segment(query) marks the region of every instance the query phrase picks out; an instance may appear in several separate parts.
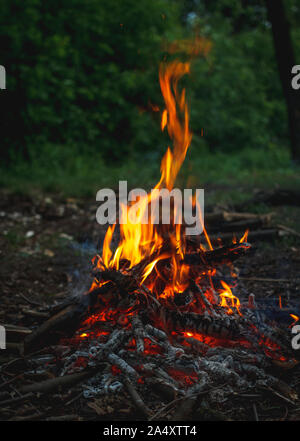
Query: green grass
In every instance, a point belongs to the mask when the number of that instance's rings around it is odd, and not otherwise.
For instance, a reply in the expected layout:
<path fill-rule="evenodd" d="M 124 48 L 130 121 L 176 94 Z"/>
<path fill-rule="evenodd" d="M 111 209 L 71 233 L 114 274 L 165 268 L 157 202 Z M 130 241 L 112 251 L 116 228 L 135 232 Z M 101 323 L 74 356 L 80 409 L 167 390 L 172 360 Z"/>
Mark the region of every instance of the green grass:
<path fill-rule="evenodd" d="M 205 184 L 231 187 L 236 184 L 240 184 L 252 187 L 256 186 L 262 188 L 266 187 L 287 186 L 300 186 L 300 168 L 292 165 L 287 148 L 280 148 L 263 150 L 253 149 L 246 149 L 236 153 L 216 152 L 217 153 L 204 152 L 202 155 L 192 151 L 190 156 L 187 160 L 189 167 L 188 173 L 185 171 L 189 180 L 193 183 L 199 185 L 199 180 Z"/>
<path fill-rule="evenodd" d="M 1 167 L 0 172 L 0 187 L 24 193 L 42 192 L 47 193 L 57 192 L 67 196 L 94 196 L 98 189 L 106 187 L 117 188 L 119 180 L 127 180 L 129 187 L 141 187 L 147 189 L 152 188 L 159 178 L 161 155 L 157 152 L 132 159 L 127 159 L 122 165 L 107 166 L 101 157 L 100 153 L 83 154 L 70 147 L 49 146 L 44 152 L 32 154 L 30 163 L 16 158 L 10 168 Z M 179 187 L 213 189 L 215 199 L 242 201 L 246 198 L 248 189 L 259 188 L 273 189 L 277 187 L 292 188 L 300 188 L 300 168 L 292 165 L 286 148 L 262 150 L 245 150 L 235 153 L 196 151 L 191 148 L 176 182 Z"/>

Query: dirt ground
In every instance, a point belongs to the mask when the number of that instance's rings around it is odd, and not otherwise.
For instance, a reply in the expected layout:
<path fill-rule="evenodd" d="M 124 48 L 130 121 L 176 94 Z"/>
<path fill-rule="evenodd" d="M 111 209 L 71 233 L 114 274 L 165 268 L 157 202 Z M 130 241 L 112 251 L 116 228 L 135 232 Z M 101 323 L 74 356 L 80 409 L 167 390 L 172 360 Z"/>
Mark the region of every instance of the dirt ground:
<path fill-rule="evenodd" d="M 90 270 L 90 259 L 100 249 L 106 229 L 97 224 L 95 217 L 97 206 L 96 201 L 61 197 L 57 195 L 41 195 L 34 197 L 2 191 L 0 199 L 0 220 L 1 224 L 0 249 L 0 323 L 31 327 L 36 327 L 46 318 L 28 313 L 28 309 L 40 304 L 54 304 L 75 293 L 80 293 L 87 289 L 91 281 Z M 253 293 L 257 299 L 268 299 L 279 302 L 279 297 L 284 307 L 287 301 L 291 301 L 300 308 L 299 294 L 300 238 L 296 233 L 266 240 L 254 240 L 253 251 L 234 265 L 239 277 L 238 286 L 242 295 Z M 300 404 L 294 405 L 281 398 L 272 396 L 271 400 L 256 404 L 259 419 L 300 420 Z M 87 419 L 133 418 L 135 409 L 129 407 L 125 396 L 119 402 L 116 409 L 109 401 L 101 415 L 95 406 L 85 406 L 85 411 L 80 414 L 80 418 Z M 264 212 L 275 212 L 273 223 L 291 226 L 297 231 L 298 219 L 300 212 L 299 207 L 291 205 L 268 206 L 262 203 L 256 210 Z M 254 419 L 252 403 L 250 413 L 247 406 L 235 405 L 234 398 L 232 403 L 236 419 Z M 300 394 L 300 371 L 297 367 L 282 374 Z M 18 408 L 14 416 L 9 413 L 2 415 L 0 419 L 26 419 L 26 415 L 33 412 L 23 407 Z M 12 348 L 12 353 L 1 354 L 0 364 L 17 357 Z M 242 211 L 253 211 L 253 202 L 245 205 Z M 0 373 L 0 389 L 2 380 L 8 381 Z M 57 404 L 57 413 L 61 413 L 61 407 Z M 72 406 L 79 406 L 80 398 Z M 222 208 L 235 209 L 222 204 Z M 73 409 L 66 413 L 74 414 Z M 214 207 L 217 211 L 221 207 Z"/>

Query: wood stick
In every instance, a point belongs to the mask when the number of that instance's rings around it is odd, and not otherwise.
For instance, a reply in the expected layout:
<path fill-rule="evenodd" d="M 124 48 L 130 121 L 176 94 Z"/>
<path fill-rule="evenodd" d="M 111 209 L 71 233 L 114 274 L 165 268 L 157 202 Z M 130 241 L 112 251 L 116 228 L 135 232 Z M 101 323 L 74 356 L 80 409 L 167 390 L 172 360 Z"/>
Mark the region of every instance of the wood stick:
<path fill-rule="evenodd" d="M 99 370 L 94 368 L 93 369 L 87 370 L 83 372 L 62 376 L 63 377 L 58 377 L 40 382 L 24 386 L 19 391 L 23 393 L 36 392 L 41 392 L 46 393 L 58 388 L 72 385 L 77 383 L 95 374 Z"/>
<path fill-rule="evenodd" d="M 0 406 L 2 407 L 6 405 L 14 404 L 25 400 L 29 398 L 31 398 L 35 395 L 31 392 L 29 392 L 24 395 L 14 398 L 5 400 L 0 402 Z"/>
<path fill-rule="evenodd" d="M 204 218 L 205 224 L 211 224 L 225 222 L 223 221 L 229 222 L 243 220 L 255 220 L 259 219 L 265 222 L 269 222 L 271 218 L 274 214 L 274 212 L 272 212 L 265 214 L 259 214 L 244 212 L 233 212 L 221 211 L 223 212 L 210 213 L 206 213 Z"/>
<path fill-rule="evenodd" d="M 259 421 L 258 413 L 257 412 L 257 408 L 255 403 L 253 403 L 253 409 L 254 413 L 255 421 Z"/>
<path fill-rule="evenodd" d="M 271 240 L 277 237 L 279 237 L 279 233 L 278 229 L 265 229 L 254 231 L 250 231 L 249 234 L 248 238 L 251 243 L 251 241 L 260 240 Z M 212 243 L 219 243 L 219 239 L 226 241 L 232 241 L 233 235 L 233 233 L 224 233 L 222 234 L 214 235 L 209 235 L 210 239 Z"/>
<path fill-rule="evenodd" d="M 232 262 L 238 258 L 244 255 L 252 246 L 248 243 L 241 243 L 237 244 L 233 244 L 226 246 L 220 247 L 209 251 L 186 254 L 182 262 L 189 264 L 189 265 L 214 266 L 218 264 L 223 264 L 227 262 Z"/>
<path fill-rule="evenodd" d="M 41 413 L 40 412 L 36 412 L 36 413 L 30 415 L 24 416 L 19 416 L 11 418 L 12 421 L 32 421 L 43 418 L 46 415 L 45 412 Z"/>
<path fill-rule="evenodd" d="M 43 306 L 44 308 L 45 304 L 44 304 L 32 299 L 30 299 L 23 294 L 22 293 L 18 295 L 24 299 L 24 300 L 33 305 L 38 306 Z"/>
<path fill-rule="evenodd" d="M 32 333 L 31 329 L 28 328 L 15 325 L 7 324 L 3 324 L 4 327 L 6 331 L 6 337 L 8 342 L 19 342 L 23 340 L 26 336 L 31 334 Z"/>
<path fill-rule="evenodd" d="M 284 400 L 293 405 L 295 405 L 295 402 L 286 397 L 275 390 L 269 386 L 269 387 L 266 389 L 270 391 L 277 396 Z"/>
<path fill-rule="evenodd" d="M 231 221 L 238 220 L 256 219 L 260 219 L 267 223 L 271 220 L 272 216 L 274 216 L 275 212 L 271 212 L 264 214 L 260 214 L 244 212 L 226 212 L 225 210 L 224 215 L 224 219 L 229 222 Z"/>
<path fill-rule="evenodd" d="M 73 414 L 69 414 L 71 415 L 64 415 L 54 416 L 46 418 L 46 421 L 65 421 L 78 420 L 80 419 L 79 415 Z"/>
<path fill-rule="evenodd" d="M 49 314 L 45 312 L 36 311 L 31 309 L 26 308 L 22 308 L 22 312 L 26 315 L 33 316 L 31 317 L 44 318 L 48 318 L 49 316 Z"/>
<path fill-rule="evenodd" d="M 279 279 L 268 278 L 254 277 L 249 277 L 239 276 L 238 278 L 239 280 L 256 281 L 258 282 L 283 283 L 300 282 L 300 279 L 292 279 L 294 278 L 288 279 L 283 279 L 285 278 Z"/>
<path fill-rule="evenodd" d="M 244 230 L 249 229 L 252 231 L 264 226 L 265 225 L 264 221 L 258 218 L 256 219 L 252 219 L 240 220 L 232 222 L 228 222 L 216 225 L 208 226 L 208 234 L 212 231 L 222 232 L 222 234 L 226 233 L 227 232 L 235 232 L 246 231 Z"/>
<path fill-rule="evenodd" d="M 54 339 L 54 335 L 50 331 L 58 332 L 64 330 L 65 335 L 70 334 L 75 330 L 79 323 L 83 313 L 81 306 L 75 303 L 68 306 L 53 316 L 45 322 L 39 327 L 24 339 L 25 349 L 26 352 L 32 349 L 48 343 L 52 343 L 52 339 L 53 340 L 57 340 L 58 336 Z"/>
<path fill-rule="evenodd" d="M 7 386 L 8 385 L 9 385 L 18 379 L 23 377 L 23 373 L 21 374 L 19 374 L 11 379 L 4 382 L 5 383 L 0 384 L 0 389 L 1 389 Z"/>
<path fill-rule="evenodd" d="M 287 232 L 298 237 L 300 237 L 300 233 L 293 229 L 289 227 L 279 224 L 277 226 L 279 229 Z"/>
<path fill-rule="evenodd" d="M 149 410 L 136 390 L 129 378 L 127 377 L 124 382 L 127 390 L 133 400 L 134 403 L 137 409 L 148 419 L 150 412 Z"/>
<path fill-rule="evenodd" d="M 127 296 L 129 292 L 130 293 L 134 291 L 139 288 L 139 286 L 137 282 L 133 276 L 127 275 L 124 274 L 119 271 L 112 269 L 107 269 L 107 270 L 97 273 L 97 277 L 98 275 L 102 280 L 114 282 L 117 286 L 119 289 L 121 295 L 123 294 Z"/>
<path fill-rule="evenodd" d="M 202 333 L 209 336 L 217 338 L 234 340 L 240 337 L 240 333 L 238 324 L 236 320 L 230 320 L 229 322 L 225 319 L 211 319 L 203 315 L 190 312 L 185 312 L 181 313 L 171 310 L 165 310 L 166 317 L 168 325 L 174 330 L 181 332 L 182 331 L 186 331 Z"/>

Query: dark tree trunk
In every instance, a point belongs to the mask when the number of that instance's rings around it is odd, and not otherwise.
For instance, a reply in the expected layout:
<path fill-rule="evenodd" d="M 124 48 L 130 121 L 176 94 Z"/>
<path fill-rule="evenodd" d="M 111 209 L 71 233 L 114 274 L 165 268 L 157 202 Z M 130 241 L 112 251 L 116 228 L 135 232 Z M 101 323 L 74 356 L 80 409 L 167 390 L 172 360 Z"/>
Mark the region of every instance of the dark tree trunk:
<path fill-rule="evenodd" d="M 289 126 L 292 157 L 295 162 L 300 163 L 300 95 L 299 91 L 293 89 L 291 85 L 292 75 L 292 67 L 296 64 L 293 51 L 289 24 L 286 17 L 283 0 L 266 0 L 269 21 L 271 22 L 275 49 L 276 58 L 278 63 L 279 73 L 286 102 L 287 106 Z"/>

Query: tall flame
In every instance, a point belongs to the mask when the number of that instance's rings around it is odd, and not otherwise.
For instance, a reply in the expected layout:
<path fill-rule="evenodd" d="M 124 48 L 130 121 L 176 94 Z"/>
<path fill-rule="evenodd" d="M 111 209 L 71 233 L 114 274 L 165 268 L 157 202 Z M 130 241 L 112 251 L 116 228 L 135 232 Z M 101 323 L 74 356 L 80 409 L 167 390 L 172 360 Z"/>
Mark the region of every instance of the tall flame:
<path fill-rule="evenodd" d="M 185 98 L 185 88 L 179 93 L 178 86 L 178 82 L 181 77 L 190 72 L 190 62 L 183 63 L 178 61 L 174 61 L 166 65 L 161 63 L 159 74 L 160 85 L 166 108 L 162 114 L 162 129 L 167 126 L 168 133 L 173 142 L 173 151 L 168 147 L 167 151 L 162 160 L 161 165 L 161 179 L 157 186 L 160 187 L 163 183 L 170 190 L 173 188 L 175 180 L 185 158 L 187 150 L 191 142 L 192 136 L 189 127 L 189 116 L 187 104 Z M 178 113 L 177 106 L 183 115 L 183 121 L 181 121 Z"/>
<path fill-rule="evenodd" d="M 182 76 L 190 72 L 190 62 L 173 61 L 166 64 L 161 64 L 159 71 L 159 81 L 166 108 L 162 111 L 161 130 L 167 128 L 169 136 L 173 142 L 173 151 L 169 146 L 161 162 L 161 177 L 154 189 L 166 188 L 171 190 L 185 157 L 192 138 L 191 132 L 189 128 L 189 114 L 185 96 L 185 89 L 179 92 L 178 83 Z M 130 263 L 129 269 L 162 248 L 163 240 L 162 234 L 154 223 L 142 223 L 145 213 L 148 213 L 149 205 L 155 196 L 150 193 L 145 197 L 141 197 L 138 201 L 139 210 L 135 213 L 136 217 L 134 223 L 130 216 L 130 208 L 121 203 L 120 242 L 114 254 L 110 248 L 115 228 L 115 225 L 108 228 L 104 241 L 101 263 L 104 267 L 119 268 L 120 260 L 124 259 Z M 183 275 L 187 272 L 178 262 L 179 258 L 173 257 L 170 252 L 161 255 L 150 263 L 144 271 L 143 280 L 147 278 L 160 260 L 172 257 L 174 268 L 174 273 L 178 275 L 178 279 L 174 274 L 173 281 L 179 290 L 183 285 Z M 181 240 L 180 225 L 170 225 L 169 232 L 170 241 L 178 257 L 183 257 L 183 245 Z"/>
<path fill-rule="evenodd" d="M 145 259 L 146 264 L 141 268 L 141 276 L 140 283 L 145 283 L 150 290 L 161 297 L 168 297 L 184 291 L 189 286 L 189 266 L 182 262 L 185 252 L 185 239 L 182 233 L 182 224 L 175 224 L 176 208 L 175 203 L 173 215 L 170 225 L 161 225 L 150 222 L 146 223 L 142 221 L 148 217 L 150 203 L 159 202 L 157 193 L 151 192 L 144 196 L 140 196 L 135 203 L 134 217 L 131 216 L 132 205 L 121 204 L 120 223 L 120 238 L 118 246 L 113 254 L 111 247 L 111 243 L 115 230 L 115 225 L 109 227 L 104 240 L 102 258 L 98 259 L 97 264 L 101 269 L 110 268 L 129 270 Z M 190 73 L 190 61 L 184 62 L 174 60 L 167 63 L 161 63 L 159 70 L 159 82 L 165 105 L 161 115 L 161 131 L 167 130 L 174 148 L 168 147 L 161 161 L 161 178 L 153 189 L 162 189 L 166 188 L 171 191 L 184 160 L 192 139 L 192 134 L 189 127 L 189 113 L 185 88 L 179 89 L 179 81 L 185 75 Z M 202 39 L 195 40 L 195 48 L 185 42 L 183 46 L 176 42 L 171 48 L 171 52 L 176 50 L 176 47 L 187 48 L 187 52 L 191 57 L 202 53 L 206 55 L 210 48 L 210 43 Z M 234 301 L 230 289 L 226 287 L 225 291 L 221 294 L 222 306 L 228 307 L 226 299 L 230 298 L 233 302 L 231 306 L 238 308 L 237 302 Z M 206 232 L 203 228 L 208 247 L 212 251 L 212 245 Z M 168 258 L 167 273 L 161 262 Z M 163 291 L 156 289 L 158 285 L 163 285 Z M 197 203 L 196 199 L 192 199 L 193 204 Z M 203 219 L 200 220 L 204 228 Z M 163 245 L 167 242 L 167 248 Z"/>

